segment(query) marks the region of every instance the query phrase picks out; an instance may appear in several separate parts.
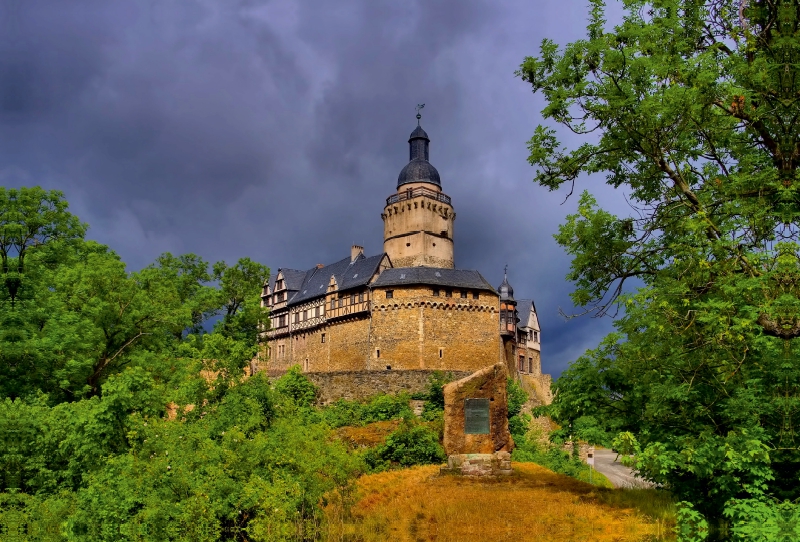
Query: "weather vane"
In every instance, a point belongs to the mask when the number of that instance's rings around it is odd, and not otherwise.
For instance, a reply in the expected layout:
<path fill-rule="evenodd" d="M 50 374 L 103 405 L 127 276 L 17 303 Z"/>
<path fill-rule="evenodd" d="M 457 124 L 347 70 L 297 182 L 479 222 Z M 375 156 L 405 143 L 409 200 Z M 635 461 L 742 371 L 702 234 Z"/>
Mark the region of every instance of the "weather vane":
<path fill-rule="evenodd" d="M 419 125 L 421 117 L 420 110 L 424 108 L 425 104 L 418 104 L 416 107 L 417 114 L 416 117 L 418 121 L 418 125 Z"/>
<path fill-rule="evenodd" d="M 504 277 L 507 277 L 507 271 L 508 265 L 506 264 L 504 268 Z"/>

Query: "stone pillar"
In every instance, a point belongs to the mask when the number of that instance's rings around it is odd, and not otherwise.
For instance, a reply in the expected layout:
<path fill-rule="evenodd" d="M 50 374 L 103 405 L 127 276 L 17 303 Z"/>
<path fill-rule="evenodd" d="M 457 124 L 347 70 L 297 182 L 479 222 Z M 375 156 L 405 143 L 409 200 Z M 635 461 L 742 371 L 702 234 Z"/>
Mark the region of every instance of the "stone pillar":
<path fill-rule="evenodd" d="M 487 476 L 511 474 L 510 453 L 514 446 L 513 440 L 508 429 L 506 380 L 508 374 L 504 363 L 499 363 L 480 370 L 465 378 L 448 384 L 444 388 L 445 409 L 444 420 L 444 443 L 445 451 L 448 456 L 448 467 L 442 469 L 442 473 L 453 473 L 471 476 Z"/>

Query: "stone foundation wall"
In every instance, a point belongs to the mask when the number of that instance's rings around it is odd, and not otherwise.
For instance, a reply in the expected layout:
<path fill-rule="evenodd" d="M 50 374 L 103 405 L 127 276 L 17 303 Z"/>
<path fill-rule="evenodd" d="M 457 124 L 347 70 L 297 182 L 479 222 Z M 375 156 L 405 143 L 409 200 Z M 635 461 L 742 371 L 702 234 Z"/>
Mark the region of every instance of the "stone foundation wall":
<path fill-rule="evenodd" d="M 320 390 L 320 396 L 317 402 L 322 405 L 328 404 L 342 398 L 349 400 L 358 400 L 373 396 L 380 393 L 391 394 L 402 392 L 414 393 L 426 391 L 430 378 L 434 371 L 430 370 L 385 371 L 321 372 L 311 372 L 305 374 Z M 452 371 L 453 378 L 459 379 L 469 375 L 469 372 Z M 269 376 L 279 376 L 281 373 L 271 371 Z"/>
<path fill-rule="evenodd" d="M 502 451 L 491 454 L 456 454 L 448 456 L 448 463 L 446 467 L 440 467 L 440 474 L 459 474 L 463 476 L 479 477 L 490 476 L 504 476 L 512 474 L 511 459 L 511 453 Z"/>
<path fill-rule="evenodd" d="M 529 395 L 529 399 L 535 406 L 551 404 L 553 398 L 551 388 L 552 377 L 548 374 L 533 375 L 525 374 L 520 374 L 520 380 L 522 387 Z"/>

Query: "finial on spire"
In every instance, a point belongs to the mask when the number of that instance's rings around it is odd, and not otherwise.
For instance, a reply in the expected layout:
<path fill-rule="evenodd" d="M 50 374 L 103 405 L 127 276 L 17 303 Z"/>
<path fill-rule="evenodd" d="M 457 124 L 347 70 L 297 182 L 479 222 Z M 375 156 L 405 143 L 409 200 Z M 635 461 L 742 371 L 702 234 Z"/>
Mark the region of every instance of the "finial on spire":
<path fill-rule="evenodd" d="M 508 265 L 506 264 L 504 268 L 504 279 L 508 280 L 507 279 L 507 271 Z"/>
<path fill-rule="evenodd" d="M 416 107 L 417 114 L 416 117 L 418 121 L 418 126 L 420 125 L 420 121 L 421 117 L 420 111 L 423 107 L 424 109 L 425 104 L 418 104 Z"/>

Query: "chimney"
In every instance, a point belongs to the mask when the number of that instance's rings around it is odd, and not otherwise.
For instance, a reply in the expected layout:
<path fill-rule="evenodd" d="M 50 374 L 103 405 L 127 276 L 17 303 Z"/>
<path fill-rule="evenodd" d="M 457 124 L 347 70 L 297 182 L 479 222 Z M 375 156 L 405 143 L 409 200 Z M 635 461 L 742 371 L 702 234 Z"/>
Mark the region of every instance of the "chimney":
<path fill-rule="evenodd" d="M 324 266 L 324 265 L 320 263 L 316 265 L 317 270 L 318 269 L 322 269 Z"/>
<path fill-rule="evenodd" d="M 359 254 L 363 254 L 363 247 L 361 246 L 356 245 L 352 245 L 351 250 L 351 262 L 355 261 Z"/>

